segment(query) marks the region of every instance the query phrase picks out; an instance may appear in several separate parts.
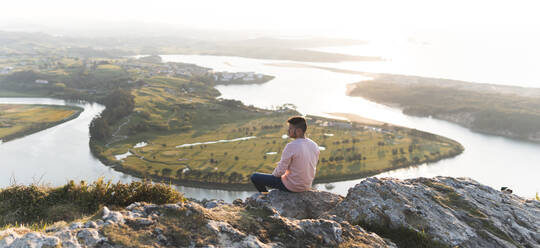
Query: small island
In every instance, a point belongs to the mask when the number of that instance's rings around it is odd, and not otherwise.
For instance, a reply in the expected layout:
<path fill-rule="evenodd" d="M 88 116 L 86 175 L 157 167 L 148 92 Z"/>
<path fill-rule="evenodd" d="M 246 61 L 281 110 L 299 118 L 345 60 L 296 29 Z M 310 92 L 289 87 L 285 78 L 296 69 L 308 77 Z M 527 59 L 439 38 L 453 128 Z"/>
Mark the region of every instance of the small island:
<path fill-rule="evenodd" d="M 34 133 L 76 118 L 82 112 L 82 108 L 71 106 L 32 105 L 12 104 L 0 104 L 0 141 L 5 142 Z"/>

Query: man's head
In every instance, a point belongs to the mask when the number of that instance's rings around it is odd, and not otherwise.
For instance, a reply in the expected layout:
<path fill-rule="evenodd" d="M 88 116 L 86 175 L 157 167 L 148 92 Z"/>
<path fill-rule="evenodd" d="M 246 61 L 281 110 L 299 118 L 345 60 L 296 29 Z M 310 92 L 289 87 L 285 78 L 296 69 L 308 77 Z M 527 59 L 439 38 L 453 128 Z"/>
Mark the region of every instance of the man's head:
<path fill-rule="evenodd" d="M 304 138 L 305 133 L 307 129 L 307 126 L 305 118 L 300 116 L 294 116 L 290 118 L 289 118 L 287 122 L 289 123 L 288 134 L 289 137 L 294 138 Z"/>

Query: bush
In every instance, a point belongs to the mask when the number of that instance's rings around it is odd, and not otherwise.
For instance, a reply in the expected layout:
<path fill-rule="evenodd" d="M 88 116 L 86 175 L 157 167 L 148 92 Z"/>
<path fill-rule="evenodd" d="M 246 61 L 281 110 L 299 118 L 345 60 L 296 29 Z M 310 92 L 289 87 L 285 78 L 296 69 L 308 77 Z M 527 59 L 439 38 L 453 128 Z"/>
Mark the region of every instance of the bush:
<path fill-rule="evenodd" d="M 23 185 L 15 185 L 0 191 L 0 225 L 8 225 L 18 223 L 28 224 L 54 222 L 62 220 L 66 221 L 70 221 L 85 214 L 93 214 L 103 206 L 118 207 L 124 207 L 135 202 L 146 202 L 158 204 L 172 203 L 185 200 L 183 195 L 168 185 L 160 184 L 155 184 L 149 181 L 145 180 L 141 182 L 121 183 L 112 184 L 110 181 L 106 182 L 102 179 L 98 179 L 97 181 L 89 185 L 82 180 L 80 184 L 76 184 L 72 181 L 62 187 L 56 188 L 41 187 L 34 185 L 25 186 Z M 63 214 L 58 214 L 60 208 Z"/>

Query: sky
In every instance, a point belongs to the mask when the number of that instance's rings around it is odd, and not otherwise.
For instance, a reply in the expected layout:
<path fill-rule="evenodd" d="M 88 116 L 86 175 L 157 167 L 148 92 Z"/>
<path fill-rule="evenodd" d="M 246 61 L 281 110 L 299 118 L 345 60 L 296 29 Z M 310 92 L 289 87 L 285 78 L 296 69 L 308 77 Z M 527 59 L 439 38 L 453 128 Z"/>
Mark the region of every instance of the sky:
<path fill-rule="evenodd" d="M 487 1 L 481 0 L 475 1 L 399 0 L 393 1 L 385 0 L 371 1 L 353 0 L 347 1 L 337 0 L 329 1 L 303 0 L 287 1 L 277 0 L 269 1 L 247 0 L 214 1 L 204 0 L 191 1 L 147 0 L 116 1 L 106 0 L 81 1 L 71 0 L 51 0 L 47 1 L 19 0 L 2 2 L 0 19 L 0 29 L 38 29 L 42 27 L 57 27 L 80 28 L 84 27 L 105 28 L 117 25 L 142 23 L 150 25 L 159 25 L 180 28 L 186 28 L 233 31 L 252 30 L 283 35 L 311 35 L 355 38 L 396 36 L 430 32 L 463 33 L 507 33 L 538 34 L 536 24 L 540 22 L 540 16 L 535 13 L 539 8 L 535 1 Z"/>

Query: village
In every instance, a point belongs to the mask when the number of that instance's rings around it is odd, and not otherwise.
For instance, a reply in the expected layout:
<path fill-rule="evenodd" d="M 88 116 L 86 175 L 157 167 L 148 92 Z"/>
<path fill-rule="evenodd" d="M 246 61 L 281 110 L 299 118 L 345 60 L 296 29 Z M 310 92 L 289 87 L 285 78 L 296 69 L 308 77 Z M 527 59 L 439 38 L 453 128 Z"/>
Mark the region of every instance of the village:
<path fill-rule="evenodd" d="M 7 75 L 14 72 L 30 70 L 50 74 L 57 74 L 67 70 L 70 71 L 80 69 L 89 71 L 102 70 L 122 70 L 126 72 L 131 76 L 127 83 L 133 83 L 140 79 L 151 78 L 155 76 L 176 77 L 189 79 L 194 78 L 213 84 L 257 84 L 266 82 L 274 78 L 260 73 L 250 72 L 230 72 L 226 71 L 220 72 L 193 64 L 185 63 L 162 62 L 161 57 L 156 55 L 137 58 L 122 58 L 118 59 L 96 58 L 77 58 L 66 56 L 57 56 L 52 55 L 36 58 L 21 58 L 16 61 L 10 60 L 0 61 L 0 75 Z M 32 81 L 36 84 L 45 85 L 51 83 L 50 79 L 44 78 L 39 78 Z"/>

